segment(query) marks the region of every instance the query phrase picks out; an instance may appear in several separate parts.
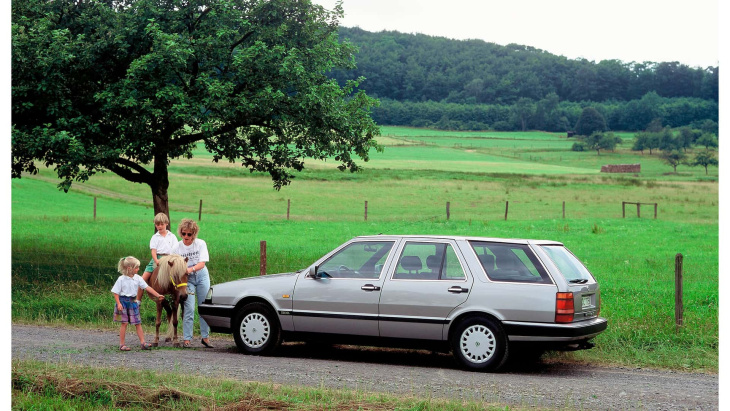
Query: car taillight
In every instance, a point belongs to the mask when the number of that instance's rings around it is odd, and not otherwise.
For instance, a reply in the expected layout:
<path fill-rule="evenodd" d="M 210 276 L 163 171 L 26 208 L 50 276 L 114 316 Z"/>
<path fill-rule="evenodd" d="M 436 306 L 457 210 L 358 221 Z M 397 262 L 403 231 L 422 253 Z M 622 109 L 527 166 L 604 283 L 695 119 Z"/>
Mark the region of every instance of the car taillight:
<path fill-rule="evenodd" d="M 565 293 L 559 292 L 556 296 L 556 308 L 555 323 L 569 323 L 573 322 L 574 314 L 574 298 L 572 292 Z"/>

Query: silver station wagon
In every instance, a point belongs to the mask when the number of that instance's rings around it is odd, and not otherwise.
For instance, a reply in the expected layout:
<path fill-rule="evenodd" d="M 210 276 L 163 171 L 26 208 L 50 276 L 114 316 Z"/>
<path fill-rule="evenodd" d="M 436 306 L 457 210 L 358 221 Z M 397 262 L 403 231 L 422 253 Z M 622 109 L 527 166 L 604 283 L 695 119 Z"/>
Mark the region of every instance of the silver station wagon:
<path fill-rule="evenodd" d="M 593 346 L 589 340 L 607 328 L 607 320 L 600 317 L 600 286 L 581 262 L 558 241 L 486 238 L 481 237 L 377 235 L 357 237 L 340 246 L 305 269 L 292 273 L 251 277 L 212 286 L 199 308 L 200 314 L 216 332 L 232 333 L 238 348 L 242 353 L 263 355 L 273 352 L 282 341 L 311 340 L 345 344 L 450 350 L 458 362 L 468 369 L 494 371 L 503 366 L 508 358 L 551 349 L 585 349 Z"/>

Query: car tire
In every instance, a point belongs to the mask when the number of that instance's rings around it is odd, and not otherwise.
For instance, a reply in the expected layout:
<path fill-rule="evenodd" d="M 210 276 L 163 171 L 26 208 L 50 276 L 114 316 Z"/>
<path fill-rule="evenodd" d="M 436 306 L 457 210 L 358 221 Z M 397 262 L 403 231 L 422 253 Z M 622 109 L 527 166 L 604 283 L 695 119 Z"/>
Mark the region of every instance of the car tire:
<path fill-rule="evenodd" d="M 234 319 L 233 328 L 233 336 L 239 351 L 246 354 L 257 355 L 265 355 L 274 351 L 281 344 L 281 332 L 278 320 L 273 311 L 266 304 L 258 302 L 245 304 L 239 311 Z"/>
<path fill-rule="evenodd" d="M 457 361 L 466 369 L 478 371 L 497 371 L 507 362 L 509 347 L 504 331 L 497 321 L 484 317 L 469 317 L 459 323 L 452 334 L 451 339 L 452 352 Z"/>

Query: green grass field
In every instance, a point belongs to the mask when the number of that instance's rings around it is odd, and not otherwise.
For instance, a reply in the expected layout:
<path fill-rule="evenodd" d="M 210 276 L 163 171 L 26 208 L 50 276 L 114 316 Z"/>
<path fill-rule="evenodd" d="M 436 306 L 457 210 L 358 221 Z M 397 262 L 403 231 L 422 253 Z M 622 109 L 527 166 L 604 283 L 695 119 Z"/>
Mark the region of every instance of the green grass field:
<path fill-rule="evenodd" d="M 214 283 L 259 274 L 259 241 L 267 241 L 269 273 L 302 269 L 329 250 L 354 236 L 384 233 L 401 234 L 445 234 L 550 239 L 564 242 L 590 269 L 602 286 L 602 315 L 609 319 L 609 330 L 596 338 L 597 347 L 586 352 L 550 354 L 560 359 L 619 365 L 716 372 L 718 368 L 718 303 L 718 175 L 715 167 L 707 177 L 703 168 L 679 167 L 677 176 L 656 157 L 629 152 L 627 142 L 614 153 L 572 152 L 564 136 L 541 133 L 454 133 L 383 127 L 384 154 L 374 153 L 362 173 L 340 173 L 333 162 L 308 162 L 306 171 L 298 174 L 292 185 L 275 192 L 268 176 L 249 173 L 237 165 L 211 164 L 209 155 L 200 150 L 192 160 L 174 160 L 170 167 L 170 213 L 174 228 L 182 217 L 198 218 L 199 204 L 203 200 L 200 237 L 208 242 L 211 253 L 210 269 Z M 123 255 L 135 255 L 143 261 L 149 258 L 148 241 L 153 232 L 150 188 L 130 183 L 110 173 L 95 176 L 86 184 L 75 184 L 69 193 L 58 192 L 53 170 L 42 170 L 39 175 L 12 181 L 12 318 L 20 322 L 84 323 L 112 327 L 110 315 L 116 261 Z M 674 325 L 674 259 L 677 252 L 684 255 L 685 326 L 677 332 Z M 600 164 L 642 163 L 642 172 L 637 175 L 600 174 Z M 653 219 L 653 206 L 644 206 L 638 219 L 635 206 L 628 206 L 623 219 L 621 201 L 658 203 L 658 219 Z M 154 305 L 145 300 L 143 323 L 153 328 Z M 97 197 L 97 218 L 93 218 L 93 197 Z M 508 220 L 504 219 L 506 200 L 510 202 Z M 368 219 L 364 221 L 364 201 L 368 201 Z M 450 202 L 450 219 L 446 220 L 446 202 Z M 290 200 L 290 220 L 285 217 Z M 561 212 L 565 201 L 566 219 Z"/>

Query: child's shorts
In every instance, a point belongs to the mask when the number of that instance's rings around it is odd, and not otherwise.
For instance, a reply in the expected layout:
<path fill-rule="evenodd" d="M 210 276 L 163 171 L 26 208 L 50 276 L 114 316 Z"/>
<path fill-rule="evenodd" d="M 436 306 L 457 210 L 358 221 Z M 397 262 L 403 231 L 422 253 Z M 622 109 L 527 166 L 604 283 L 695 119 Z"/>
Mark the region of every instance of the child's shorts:
<path fill-rule="evenodd" d="M 114 314 L 114 321 L 122 323 L 129 323 L 134 325 L 141 324 L 141 319 L 139 309 L 139 305 L 135 301 L 136 297 L 132 297 L 120 296 L 119 299 L 123 308 L 120 312 L 117 307 L 115 303 Z"/>
<path fill-rule="evenodd" d="M 154 260 L 155 259 L 151 259 L 149 263 L 146 267 L 144 271 L 147 272 L 153 272 L 155 267 L 156 267 Z"/>
<path fill-rule="evenodd" d="M 156 265 L 154 261 L 154 259 L 151 259 L 149 263 L 146 267 L 144 271 L 147 272 L 153 272 L 156 267 Z M 167 254 L 158 254 L 158 260 L 162 257 L 166 255 Z"/>

